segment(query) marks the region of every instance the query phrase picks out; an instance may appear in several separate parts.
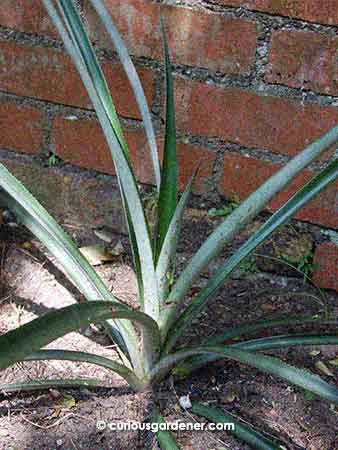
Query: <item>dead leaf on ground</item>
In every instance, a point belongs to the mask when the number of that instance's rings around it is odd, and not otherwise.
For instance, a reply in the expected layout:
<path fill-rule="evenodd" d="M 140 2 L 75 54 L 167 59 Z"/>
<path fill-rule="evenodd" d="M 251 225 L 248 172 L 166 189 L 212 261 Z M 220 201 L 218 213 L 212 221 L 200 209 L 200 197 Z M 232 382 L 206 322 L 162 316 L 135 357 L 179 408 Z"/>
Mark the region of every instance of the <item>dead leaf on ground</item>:
<path fill-rule="evenodd" d="M 105 262 L 111 262 L 115 260 L 117 256 L 122 254 L 124 250 L 122 245 L 119 240 L 112 249 L 108 249 L 103 245 L 99 244 L 82 247 L 79 250 L 88 260 L 93 266 L 101 265 Z"/>

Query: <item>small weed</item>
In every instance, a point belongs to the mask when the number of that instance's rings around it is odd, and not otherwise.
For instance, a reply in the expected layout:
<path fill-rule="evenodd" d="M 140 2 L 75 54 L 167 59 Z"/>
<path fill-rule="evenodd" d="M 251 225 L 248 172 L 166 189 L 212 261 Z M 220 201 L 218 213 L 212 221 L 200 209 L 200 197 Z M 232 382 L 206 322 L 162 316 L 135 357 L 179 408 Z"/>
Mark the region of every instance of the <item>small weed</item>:
<path fill-rule="evenodd" d="M 251 255 L 249 256 L 243 260 L 239 267 L 239 268 L 241 275 L 250 274 L 256 273 L 259 272 L 259 269 L 256 263 L 256 259 L 255 256 Z"/>
<path fill-rule="evenodd" d="M 311 401 L 315 399 L 316 398 L 314 394 L 310 391 L 306 390 L 303 391 L 304 397 L 307 401 Z"/>
<path fill-rule="evenodd" d="M 54 167 L 59 165 L 61 161 L 61 160 L 55 153 L 51 153 L 49 157 L 48 158 L 47 162 L 49 167 Z"/>
<path fill-rule="evenodd" d="M 281 260 L 294 268 L 299 272 L 303 274 L 304 281 L 306 281 L 306 279 L 311 278 L 312 273 L 316 270 L 317 266 L 313 261 L 314 257 L 314 252 L 312 249 L 310 252 L 303 256 L 300 260 L 296 261 L 293 259 L 286 256 L 281 256 Z"/>
<path fill-rule="evenodd" d="M 224 218 L 230 215 L 238 206 L 240 202 L 239 199 L 238 195 L 234 192 L 233 195 L 227 206 L 217 209 L 215 208 L 211 208 L 208 212 L 208 217 L 212 219 L 220 217 L 224 217 Z"/>

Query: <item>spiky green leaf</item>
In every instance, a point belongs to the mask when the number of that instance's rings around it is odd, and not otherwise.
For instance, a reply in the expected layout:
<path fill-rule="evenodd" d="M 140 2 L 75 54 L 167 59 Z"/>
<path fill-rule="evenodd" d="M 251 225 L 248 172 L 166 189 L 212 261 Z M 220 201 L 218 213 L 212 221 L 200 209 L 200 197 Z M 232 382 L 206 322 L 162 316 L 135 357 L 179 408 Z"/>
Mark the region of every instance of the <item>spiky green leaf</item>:
<path fill-rule="evenodd" d="M 172 218 L 165 237 L 158 260 L 156 268 L 156 272 L 159 286 L 159 295 L 162 302 L 165 298 L 167 293 L 168 279 L 168 274 L 170 270 L 170 265 L 173 264 L 175 259 L 177 246 L 183 214 L 192 191 L 192 187 L 197 171 L 197 169 L 191 178 L 177 205 L 174 215 Z"/>
<path fill-rule="evenodd" d="M 219 255 L 226 243 L 231 241 L 235 235 L 249 223 L 269 202 L 276 194 L 289 184 L 293 178 L 322 153 L 332 145 L 338 141 L 338 126 L 336 126 L 307 147 L 297 155 L 283 167 L 273 175 L 243 201 L 211 234 L 192 258 L 187 266 L 181 274 L 173 288 L 168 299 L 168 303 L 177 302 L 181 301 L 189 289 L 192 283 L 215 256 Z M 173 317 L 168 310 L 168 316 Z"/>
<path fill-rule="evenodd" d="M 70 279 L 85 297 L 89 301 L 94 300 L 117 301 L 117 299 L 112 295 L 96 272 L 74 243 L 46 210 L 24 186 L 9 172 L 5 166 L 0 163 L 0 186 L 4 190 L 0 192 L 0 196 L 2 203 L 8 206 L 16 215 L 22 224 L 26 226 L 47 248 L 60 264 Z M 137 343 L 137 337 L 132 325 L 121 321 L 108 321 L 106 326 L 114 341 L 119 345 L 120 349 L 131 356 L 136 365 L 138 358 Z"/>
<path fill-rule="evenodd" d="M 176 441 L 172 433 L 167 430 L 163 430 L 159 429 L 155 434 L 157 440 L 161 449 L 162 450 L 180 450 L 181 448 Z M 159 428 L 163 424 L 165 424 L 165 420 L 163 418 L 160 414 L 157 407 L 155 406 L 152 413 L 151 418 L 152 423 L 158 424 Z"/>
<path fill-rule="evenodd" d="M 294 195 L 276 212 L 241 246 L 211 278 L 206 285 L 191 302 L 187 309 L 181 315 L 172 328 L 167 339 L 166 350 L 171 349 L 183 331 L 200 312 L 204 308 L 211 296 L 224 282 L 228 277 L 240 264 L 247 257 L 277 229 L 281 226 L 300 209 L 320 192 L 329 184 L 338 178 L 338 159 L 335 159 L 326 166 L 320 173 L 315 176 L 302 188 Z"/>
<path fill-rule="evenodd" d="M 285 335 L 262 338 L 231 344 L 231 347 L 238 348 L 249 351 L 261 351 L 275 349 L 279 349 L 288 347 L 314 345 L 331 345 L 338 344 L 338 335 L 290 335 Z M 199 355 L 184 362 L 174 369 L 174 374 L 180 377 L 185 377 L 194 370 L 204 366 L 221 358 L 213 355 Z M 203 345 L 215 345 L 206 341 Z"/>
<path fill-rule="evenodd" d="M 119 56 L 121 62 L 131 85 L 139 108 L 146 132 L 151 153 L 156 183 L 158 191 L 160 190 L 161 176 L 160 166 L 156 141 L 154 130 L 148 104 L 138 75 L 134 65 L 129 55 L 128 50 L 123 41 L 105 6 L 103 2 L 99 0 L 90 0 L 90 1 L 105 27 Z"/>
<path fill-rule="evenodd" d="M 325 382 L 322 378 L 307 371 L 288 364 L 276 358 L 258 353 L 235 348 L 232 346 L 215 347 L 211 346 L 205 346 L 182 350 L 161 359 L 154 368 L 151 374 L 154 379 L 161 379 L 176 365 L 181 361 L 196 355 L 210 354 L 210 355 L 234 360 L 258 369 L 264 372 L 274 375 L 295 385 L 312 392 L 325 399 L 332 402 L 338 403 L 338 388 Z"/>
<path fill-rule="evenodd" d="M 227 432 L 233 435 L 253 448 L 259 450 L 281 450 L 282 448 L 277 441 L 273 441 L 257 431 L 253 428 L 243 423 L 233 415 L 227 414 L 220 410 L 209 406 L 203 405 L 197 402 L 193 402 L 192 405 L 191 412 L 196 415 L 204 417 L 213 423 L 234 424 L 234 429 L 228 429 Z"/>
<path fill-rule="evenodd" d="M 83 378 L 79 379 L 64 379 L 32 380 L 14 383 L 6 384 L 0 384 L 0 392 L 7 392 L 5 393 L 13 392 L 30 391 L 34 391 L 45 390 L 55 388 L 78 388 L 80 387 L 89 389 L 92 388 L 104 387 L 102 380 L 97 379 L 93 378 Z"/>
<path fill-rule="evenodd" d="M 112 318 L 133 320 L 139 323 L 141 327 L 146 329 L 145 334 L 147 341 L 143 344 L 152 348 L 152 362 L 157 359 L 159 340 L 159 333 L 157 325 L 150 317 L 142 313 L 134 311 L 127 307 L 118 303 L 108 302 L 96 301 L 87 303 L 68 306 L 48 313 L 0 336 L 0 369 L 4 369 L 14 363 L 22 360 L 32 353 L 37 351 L 54 340 L 68 333 L 87 326 L 93 322 L 98 322 Z"/>
<path fill-rule="evenodd" d="M 103 367 L 116 373 L 126 380 L 131 387 L 133 387 L 136 391 L 140 391 L 144 387 L 140 379 L 130 369 L 123 365 L 105 357 L 84 352 L 64 350 L 40 350 L 30 354 L 24 358 L 24 361 L 58 360 L 80 362 L 84 362 L 97 365 Z"/>
<path fill-rule="evenodd" d="M 163 160 L 161 184 L 158 205 L 158 217 L 157 228 L 158 234 L 156 244 L 156 261 L 159 256 L 169 227 L 177 206 L 178 184 L 178 174 L 176 150 L 176 135 L 175 114 L 173 80 L 172 75 L 167 41 L 162 19 L 161 17 L 162 30 L 164 45 L 166 84 L 166 123 L 165 138 Z"/>
<path fill-rule="evenodd" d="M 121 140 L 112 103 L 110 94 L 107 90 L 105 81 L 94 51 L 87 36 L 80 16 L 72 0 L 56 0 L 67 28 L 65 29 L 59 15 L 49 0 L 43 0 L 50 15 L 61 36 L 66 48 L 79 72 L 95 109 L 103 130 L 113 158 L 121 190 L 122 199 L 126 204 L 126 209 L 129 213 L 134 235 L 137 243 L 137 253 L 139 257 L 139 265 L 141 272 L 144 295 L 144 311 L 156 320 L 159 314 L 158 288 L 148 227 L 136 181 L 130 165 L 128 154 L 124 144 Z"/>

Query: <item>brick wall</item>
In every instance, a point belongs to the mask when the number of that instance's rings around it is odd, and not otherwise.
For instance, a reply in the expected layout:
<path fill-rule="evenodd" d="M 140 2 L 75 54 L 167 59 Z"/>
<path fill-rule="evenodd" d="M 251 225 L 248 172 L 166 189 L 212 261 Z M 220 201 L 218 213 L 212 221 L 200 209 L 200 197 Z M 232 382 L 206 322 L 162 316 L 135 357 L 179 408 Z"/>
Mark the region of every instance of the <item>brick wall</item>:
<path fill-rule="evenodd" d="M 181 187 L 188 178 L 197 159 L 203 158 L 203 168 L 194 187 L 195 194 L 203 196 L 207 204 L 208 198 L 229 198 L 235 193 L 242 199 L 307 144 L 338 122 L 338 0 L 156 0 L 106 0 L 107 5 L 133 56 L 150 103 L 160 142 L 163 128 L 163 79 L 161 42 L 158 11 L 160 6 L 167 27 L 175 78 L 178 136 L 178 151 L 181 167 Z M 0 135 L 1 159 L 45 166 L 49 155 L 55 153 L 63 162 L 68 172 L 79 167 L 114 176 L 114 169 L 89 100 L 76 72 L 39 0 L 2 0 L 0 11 Z M 141 182 L 152 183 L 151 165 L 144 148 L 144 139 L 138 111 L 122 69 L 99 22 L 87 0 L 82 0 L 80 5 L 84 11 L 93 41 L 97 44 L 101 60 L 129 141 L 134 166 Z M 338 228 L 338 182 L 300 212 L 297 218 L 314 226 L 333 230 Z M 320 267 L 315 279 L 321 286 L 338 289 L 337 246 L 329 241 L 317 246 L 316 259 Z M 271 203 L 270 208 L 276 209 L 333 154 L 333 148 L 314 163 Z"/>

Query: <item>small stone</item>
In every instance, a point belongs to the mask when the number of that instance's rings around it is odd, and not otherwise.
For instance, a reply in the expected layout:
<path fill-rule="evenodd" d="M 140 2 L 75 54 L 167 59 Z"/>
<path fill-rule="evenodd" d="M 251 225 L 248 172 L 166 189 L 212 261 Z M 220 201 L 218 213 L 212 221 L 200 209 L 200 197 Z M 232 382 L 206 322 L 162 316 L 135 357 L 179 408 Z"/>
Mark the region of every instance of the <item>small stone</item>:
<path fill-rule="evenodd" d="M 261 305 L 261 309 L 266 312 L 270 312 L 275 310 L 275 308 L 273 304 L 267 303 L 265 303 Z"/>
<path fill-rule="evenodd" d="M 65 117 L 65 119 L 71 121 L 75 121 L 79 119 L 77 116 L 73 115 L 69 115 Z"/>
<path fill-rule="evenodd" d="M 182 396 L 179 398 L 179 402 L 180 406 L 184 409 L 190 409 L 192 406 L 189 395 L 185 395 L 187 396 Z"/>
<path fill-rule="evenodd" d="M 61 394 L 60 393 L 57 389 L 50 389 L 49 391 L 51 395 L 54 399 L 56 399 L 60 398 Z"/>
<path fill-rule="evenodd" d="M 222 400 L 222 403 L 226 404 L 234 402 L 236 398 L 237 397 L 235 392 L 233 391 L 229 391 Z"/>

